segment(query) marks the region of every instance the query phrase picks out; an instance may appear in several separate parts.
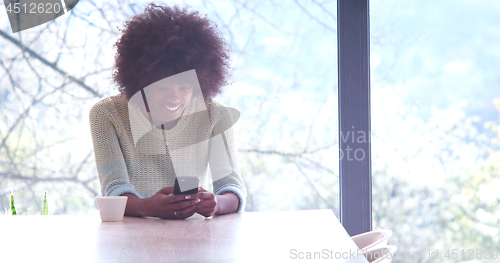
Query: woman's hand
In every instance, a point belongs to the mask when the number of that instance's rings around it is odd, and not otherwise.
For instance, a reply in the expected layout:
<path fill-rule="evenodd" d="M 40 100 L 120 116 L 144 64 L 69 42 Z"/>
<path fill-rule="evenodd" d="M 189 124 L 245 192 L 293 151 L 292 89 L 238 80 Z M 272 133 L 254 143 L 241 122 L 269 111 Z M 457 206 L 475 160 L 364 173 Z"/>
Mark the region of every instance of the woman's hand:
<path fill-rule="evenodd" d="M 194 211 L 206 217 L 210 217 L 214 215 L 220 211 L 220 207 L 217 196 L 212 193 L 208 192 L 204 189 L 200 186 L 198 194 L 201 201 L 197 204 L 195 209 Z"/>
<path fill-rule="evenodd" d="M 129 197 L 128 198 L 125 215 L 130 216 L 146 216 L 157 217 L 165 219 L 184 219 L 192 216 L 195 212 L 196 207 L 195 205 L 200 202 L 199 197 L 200 193 L 196 194 L 180 195 L 173 195 L 173 186 L 163 188 L 150 198 L 140 199 L 131 194 L 123 194 Z"/>
<path fill-rule="evenodd" d="M 176 219 L 183 219 L 187 218 L 191 216 L 195 213 L 196 204 L 200 202 L 198 194 L 179 195 L 173 195 L 174 186 L 163 188 L 154 195 L 150 199 L 147 205 L 147 211 L 150 211 L 150 215 L 145 216 L 151 216 L 163 218 Z"/>
<path fill-rule="evenodd" d="M 235 194 L 231 192 L 227 192 L 221 195 L 214 195 L 213 193 L 207 192 L 204 188 L 199 187 L 198 197 L 201 201 L 196 205 L 195 212 L 196 212 L 206 217 L 210 217 L 216 214 L 222 214 L 235 213 L 239 205 L 239 198 Z"/>

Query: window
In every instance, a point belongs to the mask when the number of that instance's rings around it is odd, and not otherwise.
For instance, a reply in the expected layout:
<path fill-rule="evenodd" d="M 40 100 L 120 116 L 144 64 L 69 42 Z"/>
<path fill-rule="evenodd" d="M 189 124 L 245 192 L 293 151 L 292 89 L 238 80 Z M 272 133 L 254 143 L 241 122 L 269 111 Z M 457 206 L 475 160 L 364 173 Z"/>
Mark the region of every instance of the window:
<path fill-rule="evenodd" d="M 439 250 L 439 260 L 452 261 L 452 253 L 458 253 L 459 261 L 478 260 L 482 262 L 495 262 L 492 249 L 498 249 L 499 236 L 500 210 L 498 205 L 500 198 L 499 146 L 498 142 L 500 82 L 499 73 L 500 66 L 498 16 L 500 5 L 498 1 L 383 1 L 372 0 L 370 4 L 371 31 L 372 118 L 373 185 L 373 228 L 389 228 L 395 232 L 391 242 L 397 245 L 399 257 L 396 262 L 430 262 L 429 254 Z"/>
<path fill-rule="evenodd" d="M 249 191 L 247 211 L 284 210 L 323 208 L 332 208 L 338 216 L 339 207 L 338 188 L 337 92 L 336 5 L 335 1 L 299 1 L 176 1 L 181 7 L 187 5 L 206 14 L 219 25 L 232 49 L 234 81 L 218 100 L 241 111 L 241 117 L 237 125 L 242 173 Z M 0 126 L 2 138 L 7 138 L 4 147 L 0 147 L 0 159 L 3 163 L 0 172 L 1 205 L 8 208 L 10 193 L 14 192 L 20 214 L 34 214 L 39 208 L 39 201 L 46 190 L 51 214 L 66 214 L 89 213 L 94 209 L 93 195 L 100 193 L 88 125 L 88 111 L 99 98 L 117 93 L 110 80 L 113 64 L 113 44 L 119 36 L 123 22 L 134 14 L 142 11 L 147 1 L 92 2 L 82 1 L 71 12 L 49 23 L 15 34 L 10 34 L 8 22 L 4 20 L 0 39 L 2 64 L 0 81 L 3 103 L 1 115 L 4 120 Z M 22 53 L 20 47 L 25 47 L 34 53 Z"/>

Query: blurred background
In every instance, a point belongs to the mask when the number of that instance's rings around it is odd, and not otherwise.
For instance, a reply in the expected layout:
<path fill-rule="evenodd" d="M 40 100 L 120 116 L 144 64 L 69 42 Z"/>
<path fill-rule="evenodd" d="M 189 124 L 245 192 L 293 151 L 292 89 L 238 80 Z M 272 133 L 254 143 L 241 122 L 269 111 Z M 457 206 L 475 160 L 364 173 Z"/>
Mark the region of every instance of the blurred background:
<path fill-rule="evenodd" d="M 500 34 L 500 1 L 451 0 L 431 1 L 401 0 L 371 0 L 370 5 L 371 35 L 373 216 L 374 228 L 389 228 L 395 232 L 389 243 L 397 245 L 399 253 L 423 253 L 453 249 L 483 251 L 481 262 L 496 262 L 484 258 L 485 250 L 495 249 L 500 241 Z M 337 68 L 336 1 L 320 0 L 166 1 L 170 5 L 189 6 L 217 23 L 232 49 L 233 81 L 217 99 L 241 112 L 241 118 L 236 125 L 243 177 L 248 188 L 247 211 L 291 210 L 327 208 L 339 213 L 338 181 Z M 5 215 L 10 213 L 10 195 L 14 194 L 18 214 L 39 214 L 44 191 L 47 195 L 50 215 L 93 213 L 96 209 L 93 195 L 100 194 L 88 121 L 89 108 L 101 98 L 117 93 L 117 87 L 111 80 L 115 51 L 113 45 L 119 37 L 125 21 L 133 15 L 142 11 L 147 1 L 82 1 L 71 12 L 51 22 L 13 34 L 5 11 L 0 11 L 0 200 Z M 432 262 L 428 258 L 392 262 Z M 439 262 L 458 262 L 463 260 L 450 258 Z"/>

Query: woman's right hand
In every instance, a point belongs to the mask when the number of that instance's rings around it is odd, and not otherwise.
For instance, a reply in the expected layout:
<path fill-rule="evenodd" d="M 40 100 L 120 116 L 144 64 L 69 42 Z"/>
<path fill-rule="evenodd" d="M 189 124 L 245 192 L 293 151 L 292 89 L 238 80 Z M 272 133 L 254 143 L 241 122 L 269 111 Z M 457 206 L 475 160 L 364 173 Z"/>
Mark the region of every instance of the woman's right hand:
<path fill-rule="evenodd" d="M 141 199 L 137 198 L 135 195 L 129 194 L 125 194 L 128 198 L 125 215 L 132 216 L 138 216 L 157 217 L 165 219 L 184 219 L 192 216 L 195 212 L 195 205 L 200 202 L 198 194 L 178 195 L 173 195 L 173 186 L 169 187 L 165 187 L 161 189 L 153 196 L 149 198 Z"/>

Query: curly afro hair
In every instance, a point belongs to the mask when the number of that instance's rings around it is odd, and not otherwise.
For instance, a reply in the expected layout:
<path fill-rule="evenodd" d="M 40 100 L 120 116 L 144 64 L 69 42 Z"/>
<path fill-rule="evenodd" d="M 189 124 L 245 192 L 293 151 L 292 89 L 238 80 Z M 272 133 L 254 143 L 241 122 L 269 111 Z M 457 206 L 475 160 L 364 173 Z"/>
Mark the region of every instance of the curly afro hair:
<path fill-rule="evenodd" d="M 229 72 L 229 48 L 216 25 L 205 17 L 200 17 L 199 12 L 189 12 L 184 8 L 161 6 L 150 3 L 143 13 L 134 16 L 125 23 L 125 28 L 121 37 L 115 44 L 117 49 L 115 57 L 115 69 L 113 73 L 113 79 L 119 86 L 119 92 L 129 99 L 139 90 L 159 80 L 188 70 L 195 69 L 205 101 L 209 102 L 213 97 L 221 92 L 221 87 L 228 84 Z"/>

